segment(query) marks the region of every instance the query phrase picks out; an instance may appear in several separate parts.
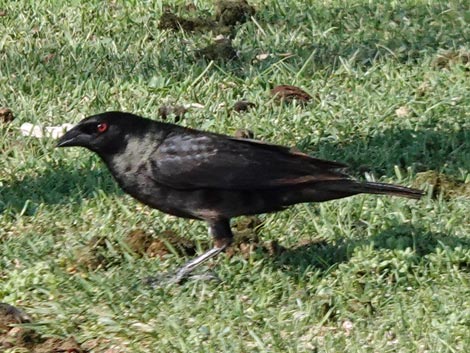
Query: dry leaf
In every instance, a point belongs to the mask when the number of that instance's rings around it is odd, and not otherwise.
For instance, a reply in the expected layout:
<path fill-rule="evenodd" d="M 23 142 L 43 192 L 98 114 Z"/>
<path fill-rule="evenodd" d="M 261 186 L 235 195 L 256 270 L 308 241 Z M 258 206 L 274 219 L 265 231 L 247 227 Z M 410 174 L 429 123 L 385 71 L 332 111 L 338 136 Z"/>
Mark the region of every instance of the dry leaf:
<path fill-rule="evenodd" d="M 279 85 L 271 90 L 271 95 L 275 97 L 275 99 L 289 103 L 295 100 L 301 103 L 305 103 L 309 102 L 312 98 L 309 94 L 300 88 L 295 86 L 287 85 Z"/>
<path fill-rule="evenodd" d="M 11 109 L 4 107 L 2 108 L 0 108 L 0 123 L 9 123 L 14 120 L 14 117 Z"/>
<path fill-rule="evenodd" d="M 395 110 L 395 112 L 396 116 L 400 118 L 404 118 L 409 117 L 411 112 L 410 111 L 406 106 L 402 106 Z"/>

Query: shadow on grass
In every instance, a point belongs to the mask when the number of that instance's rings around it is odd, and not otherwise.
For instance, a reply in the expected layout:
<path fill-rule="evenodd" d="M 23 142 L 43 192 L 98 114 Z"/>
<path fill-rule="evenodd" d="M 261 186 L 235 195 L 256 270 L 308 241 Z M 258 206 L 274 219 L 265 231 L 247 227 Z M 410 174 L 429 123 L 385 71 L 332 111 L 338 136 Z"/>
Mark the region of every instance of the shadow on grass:
<path fill-rule="evenodd" d="M 448 248 L 453 249 L 460 247 L 464 249 L 470 248 L 470 239 L 461 238 L 441 233 L 436 233 L 430 232 L 420 227 L 409 225 L 398 225 L 383 231 L 372 238 L 361 240 L 345 240 L 334 243 L 329 243 L 323 240 L 301 245 L 284 251 L 271 262 L 273 266 L 293 275 L 298 276 L 307 270 L 312 268 L 327 271 L 331 268 L 341 263 L 345 263 L 349 261 L 357 248 L 373 245 L 374 249 L 378 250 L 383 249 L 403 251 L 409 248 L 413 250 L 415 262 L 421 261 L 428 254 L 435 253 L 440 249 Z M 469 262 L 459 264 L 465 267 L 470 266 Z"/>
<path fill-rule="evenodd" d="M 349 65 L 368 65 L 379 60 L 389 60 L 403 62 L 413 62 L 431 55 L 441 49 L 454 49 L 467 46 L 470 31 L 464 15 L 470 11 L 469 6 L 463 3 L 456 5 L 440 2 L 429 4 L 415 4 L 365 2 L 357 5 L 346 2 L 333 2 L 329 4 L 291 4 L 283 9 L 260 7 L 255 17 L 259 26 L 252 24 L 249 31 L 241 29 L 237 37 L 241 54 L 238 60 L 218 60 L 211 71 L 223 70 L 239 77 L 253 77 L 259 74 L 257 70 L 252 70 L 253 59 L 262 52 L 294 54 L 288 59 L 275 56 L 256 65 L 258 71 L 264 71 L 284 60 L 296 73 L 303 68 L 303 76 L 309 77 L 316 71 L 324 69 L 332 71 L 343 64 L 343 59 L 347 60 Z M 196 79 L 207 67 L 207 61 L 195 58 L 195 50 L 187 43 L 189 34 L 182 36 L 180 32 L 169 34 L 163 42 L 160 35 L 148 38 L 149 48 L 159 48 L 155 51 L 133 53 L 126 49 L 131 43 L 143 41 L 139 31 L 132 31 L 124 38 L 110 38 L 118 43 L 118 50 L 107 42 L 84 41 L 80 46 L 80 55 L 77 55 L 77 48 L 64 47 L 60 54 L 65 58 L 71 57 L 75 60 L 52 60 L 43 69 L 52 75 L 74 72 L 89 78 L 92 73 L 93 79 L 111 82 L 118 76 L 127 82 L 153 80 L 160 73 L 165 72 L 165 81 L 180 82 L 186 80 L 190 72 Z M 40 62 L 51 51 L 47 46 L 30 52 L 19 59 L 10 57 L 8 61 Z M 264 32 L 277 37 L 270 42 L 265 34 L 262 38 L 267 42 L 253 42 L 252 37 Z M 196 43 L 201 34 L 190 34 Z M 155 90 L 165 89 L 166 82 L 163 87 L 156 85 Z M 153 85 L 149 84 L 148 91 L 152 90 Z M 304 67 L 307 61 L 312 64 Z M 159 15 L 152 19 L 158 21 Z M 139 26 L 134 23 L 130 27 Z"/>
<path fill-rule="evenodd" d="M 439 132 L 432 128 L 415 131 L 413 130 L 396 128 L 387 130 L 379 134 L 368 136 L 352 136 L 345 140 L 333 143 L 323 142 L 316 144 L 307 138 L 297 144 L 299 148 L 317 157 L 340 161 L 349 165 L 353 174 L 366 171 L 373 172 L 379 176 L 395 177 L 395 166 L 405 169 L 411 166 L 415 172 L 431 170 L 443 172 L 455 178 L 462 178 L 462 170 L 470 170 L 470 143 L 470 131 L 446 129 L 442 127 Z"/>
<path fill-rule="evenodd" d="M 257 16 L 261 22 L 271 23 L 273 26 L 285 24 L 293 29 L 285 33 L 296 33 L 300 24 L 306 24 L 317 30 L 325 29 L 324 36 L 319 35 L 313 39 L 292 37 L 286 44 L 289 48 L 289 52 L 296 54 L 305 60 L 312 55 L 312 69 L 334 68 L 342 64 L 339 58 L 346 58 L 351 65 L 367 65 L 384 58 L 401 62 L 412 62 L 436 52 L 440 49 L 451 49 L 466 45 L 466 32 L 465 17 L 461 15 L 470 11 L 468 4 L 430 3 L 429 4 L 376 2 L 365 2 L 353 4 L 349 2 L 329 2 L 331 3 L 306 4 L 296 10 L 296 5 L 292 5 L 286 10 L 287 16 L 280 16 L 270 9 L 258 12 Z M 453 23 L 449 27 L 446 23 Z"/>
<path fill-rule="evenodd" d="M 259 7 L 255 17 L 258 25 L 243 24 L 254 28 L 245 31 L 242 26 L 236 37 L 240 42 L 240 55 L 238 60 L 216 60 L 216 65 L 211 69 L 216 71 L 220 69 L 241 78 L 251 77 L 258 75 L 257 70 L 247 69 L 253 66 L 263 72 L 281 61 L 287 64 L 292 72 L 302 71 L 303 76 L 309 77 L 320 69 L 332 72 L 342 65 L 354 67 L 369 66 L 378 61 L 391 61 L 403 63 L 414 63 L 426 57 L 434 57 L 441 50 L 456 50 L 467 45 L 467 39 L 470 34 L 464 13 L 470 13 L 470 6 L 466 4 L 433 3 L 429 4 L 376 2 L 363 2 L 359 4 L 353 4 L 349 2 L 311 3 L 304 3 L 275 7 Z M 143 72 L 134 72 L 130 80 L 137 75 L 149 72 L 148 68 L 152 67 L 156 70 L 164 70 L 180 77 L 174 77 L 180 80 L 185 80 L 188 65 L 193 65 L 192 72 L 198 72 L 197 67 L 202 65 L 201 71 L 207 66 L 202 59 L 197 60 L 190 50 L 171 55 L 163 50 L 159 55 L 158 61 L 151 57 Z M 275 55 L 254 65 L 255 57 L 261 52 L 292 54 L 288 59 Z M 268 33 L 274 40 L 265 34 L 263 42 L 250 42 L 249 36 L 256 36 L 255 31 Z M 174 37 L 181 38 L 181 33 L 174 33 Z M 443 62 L 437 66 L 445 66 L 449 63 Z M 198 34 L 191 34 L 196 41 Z M 154 67 L 157 61 L 161 67 Z M 175 64 L 182 67 L 175 70 Z"/>
<path fill-rule="evenodd" d="M 104 165 L 98 169 L 93 169 L 77 168 L 71 162 L 66 163 L 60 162 L 38 176 L 36 175 L 28 176 L 5 185 L 0 191 L 0 213 L 5 211 L 13 213 L 21 213 L 27 215 L 33 215 L 40 204 L 46 204 L 50 205 L 59 204 L 80 204 L 84 199 L 94 197 L 98 191 L 108 194 L 119 192 L 119 189 Z"/>
<path fill-rule="evenodd" d="M 217 60 L 213 70 L 221 69 L 241 78 L 252 77 L 258 72 L 247 68 L 253 66 L 262 71 L 275 67 L 282 61 L 294 73 L 301 71 L 303 76 L 308 77 L 320 70 L 334 71 L 341 66 L 353 67 L 370 66 L 375 62 L 391 61 L 402 63 L 415 63 L 424 58 L 436 58 L 437 52 L 445 50 L 456 50 L 467 45 L 467 39 L 470 34 L 464 13 L 470 13 L 470 6 L 464 3 L 452 5 L 445 3 L 420 4 L 364 2 L 360 4 L 352 4 L 347 2 L 316 3 L 291 4 L 287 7 L 277 9 L 261 7 L 256 14 L 257 24 L 261 29 L 277 39 L 271 42 L 266 35 L 266 42 L 250 42 L 246 37 L 255 34 L 241 30 L 237 37 L 240 42 L 240 56 L 238 60 Z M 164 70 L 175 72 L 174 64 L 194 64 L 197 68 L 203 60 L 195 60 L 191 52 L 187 50 L 177 60 L 169 58 L 168 53 L 162 54 L 158 61 Z M 261 52 L 292 54 L 288 59 L 275 55 L 254 65 L 255 57 Z M 443 67 L 449 64 L 443 58 L 435 67 Z M 184 79 L 186 70 L 179 70 L 180 80 Z"/>

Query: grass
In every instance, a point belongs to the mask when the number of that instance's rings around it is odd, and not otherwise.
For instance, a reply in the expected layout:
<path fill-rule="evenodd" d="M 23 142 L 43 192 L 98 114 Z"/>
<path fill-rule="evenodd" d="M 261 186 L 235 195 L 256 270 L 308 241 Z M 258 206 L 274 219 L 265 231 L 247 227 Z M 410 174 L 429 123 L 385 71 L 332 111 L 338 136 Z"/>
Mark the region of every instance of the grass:
<path fill-rule="evenodd" d="M 195 58 L 194 52 L 211 41 L 214 34 L 161 31 L 156 27 L 166 3 L 135 1 L 0 1 L 0 8 L 7 12 L 0 19 L 0 106 L 11 107 L 17 119 L 0 129 L 0 267 L 0 300 L 22 308 L 33 317 L 32 327 L 45 337 L 73 337 L 95 352 L 172 352 L 464 352 L 470 345 L 470 194 L 459 190 L 470 182 L 470 120 L 469 69 L 470 7 L 466 1 L 287 1 L 281 0 L 255 1 L 257 16 L 239 28 L 233 44 L 239 52 L 239 60 L 210 62 Z M 275 258 L 254 250 L 249 256 L 219 257 L 215 270 L 223 281 L 219 284 L 190 281 L 181 286 L 151 290 L 140 281 L 150 275 L 164 272 L 187 260 L 174 254 L 158 260 L 136 255 L 123 240 L 131 230 L 142 229 L 154 235 L 169 230 L 202 243 L 208 239 L 204 223 L 177 219 L 143 207 L 120 191 L 97 157 L 82 149 L 55 150 L 53 140 L 20 136 L 19 126 L 26 122 L 53 125 L 78 121 L 87 115 L 111 109 L 131 111 L 157 120 L 158 107 L 165 102 L 203 103 L 204 109 L 192 109 L 180 124 L 230 134 L 240 127 L 252 130 L 258 139 L 297 147 L 316 156 L 350 163 L 352 174 L 385 181 L 427 188 L 429 195 L 419 202 L 394 198 L 362 196 L 321 204 L 299 205 L 279 214 L 263 215 L 264 226 L 259 233 L 263 241 L 276 240 L 288 250 Z M 291 84 L 301 87 L 317 98 L 308 106 L 278 104 L 269 96 L 269 89 L 278 84 Z M 77 265 L 80 252 L 96 237 L 105 241 L 98 251 L 106 266 L 93 269 Z M 435 186 L 436 198 L 431 198 L 432 188 L 419 175 L 424 172 L 440 173 L 454 182 Z M 245 114 L 231 114 L 229 107 L 243 97 L 258 105 Z M 198 11 L 213 12 L 212 1 L 196 1 Z M 266 60 L 255 60 L 256 54 L 271 53 Z M 23 351 L 17 346 L 8 351 Z"/>

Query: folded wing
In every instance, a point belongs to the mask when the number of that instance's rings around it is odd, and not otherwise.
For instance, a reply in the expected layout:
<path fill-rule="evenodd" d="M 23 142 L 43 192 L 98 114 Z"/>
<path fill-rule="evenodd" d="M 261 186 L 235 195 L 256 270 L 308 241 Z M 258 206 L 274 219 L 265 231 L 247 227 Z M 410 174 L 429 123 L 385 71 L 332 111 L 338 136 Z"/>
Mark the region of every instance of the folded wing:
<path fill-rule="evenodd" d="M 207 188 L 240 190 L 265 189 L 330 180 L 342 180 L 349 177 L 338 170 L 347 167 L 342 164 L 313 158 L 303 153 L 293 152 L 285 147 L 268 144 L 253 140 L 232 138 L 221 135 L 200 133 L 191 130 L 184 134 L 169 134 L 151 157 L 154 181 L 177 189 L 188 189 Z"/>

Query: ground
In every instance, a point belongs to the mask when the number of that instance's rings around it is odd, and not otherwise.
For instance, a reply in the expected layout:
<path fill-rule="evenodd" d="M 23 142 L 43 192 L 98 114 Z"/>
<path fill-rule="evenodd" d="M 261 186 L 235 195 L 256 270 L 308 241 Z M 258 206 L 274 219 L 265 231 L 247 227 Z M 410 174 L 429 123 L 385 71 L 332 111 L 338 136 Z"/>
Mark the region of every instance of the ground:
<path fill-rule="evenodd" d="M 0 109 L 0 130 L 0 301 L 12 305 L 30 318 L 27 322 L 10 315 L 1 318 L 0 342 L 5 352 L 43 352 L 49 350 L 109 352 L 464 352 L 470 344 L 470 121 L 470 4 L 466 1 L 387 1 L 337 0 L 312 2 L 279 0 L 240 2 L 238 7 L 207 1 L 129 2 L 107 1 L 0 1 Z M 298 205 L 278 214 L 262 215 L 256 220 L 235 219 L 241 237 L 236 249 L 208 264 L 208 270 L 216 272 L 222 282 L 189 281 L 181 285 L 154 289 L 144 285 L 146 277 L 167 272 L 210 246 L 204 223 L 177 219 L 141 205 L 121 192 L 97 156 L 83 149 L 54 149 L 54 139 L 23 136 L 19 127 L 25 123 L 53 126 L 77 122 L 85 116 L 107 110 L 125 110 L 154 119 L 179 120 L 179 124 L 229 134 L 252 133 L 255 138 L 296 148 L 315 156 L 348 163 L 353 176 L 423 188 L 428 193 L 421 201 L 365 195 L 321 204 Z M 278 85 L 294 85 L 302 97 L 281 99 L 270 92 Z"/>

